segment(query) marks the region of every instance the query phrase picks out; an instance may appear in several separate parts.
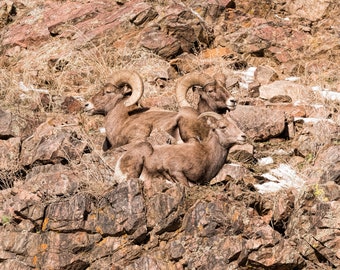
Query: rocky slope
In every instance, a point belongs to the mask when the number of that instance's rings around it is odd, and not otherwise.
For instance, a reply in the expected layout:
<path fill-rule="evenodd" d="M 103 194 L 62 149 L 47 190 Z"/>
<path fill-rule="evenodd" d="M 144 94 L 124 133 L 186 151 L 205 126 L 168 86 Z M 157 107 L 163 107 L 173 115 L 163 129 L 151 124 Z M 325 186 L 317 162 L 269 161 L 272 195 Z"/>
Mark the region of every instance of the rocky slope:
<path fill-rule="evenodd" d="M 5 0 L 0 3 L 0 233 L 0 269 L 336 269 L 340 267 L 340 135 L 339 97 L 340 31 L 340 7 L 336 0 L 242 1 L 234 0 L 200 1 L 143 1 L 139 0 L 15 1 Z M 249 138 L 249 144 L 233 148 L 221 173 L 208 184 L 188 188 L 159 179 L 143 182 L 136 178 L 117 185 L 113 177 L 115 163 L 121 152 L 113 150 L 104 153 L 101 149 L 105 136 L 102 132 L 103 117 L 86 115 L 83 111 L 83 102 L 97 92 L 111 73 L 122 68 L 137 70 L 144 79 L 146 89 L 141 105 L 177 110 L 174 92 L 175 82 L 184 74 L 197 70 L 212 74 L 222 72 L 227 76 L 226 87 L 239 101 L 238 107 L 231 114 Z"/>

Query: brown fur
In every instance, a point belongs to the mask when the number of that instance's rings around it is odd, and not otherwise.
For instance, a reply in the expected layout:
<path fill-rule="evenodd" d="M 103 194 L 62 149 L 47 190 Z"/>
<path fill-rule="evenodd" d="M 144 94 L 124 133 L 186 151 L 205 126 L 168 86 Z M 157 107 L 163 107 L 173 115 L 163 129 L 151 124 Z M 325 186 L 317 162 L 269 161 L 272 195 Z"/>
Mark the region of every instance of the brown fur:
<path fill-rule="evenodd" d="M 210 128 L 208 135 L 202 142 L 194 140 L 184 144 L 174 145 L 162 145 L 152 146 L 146 142 L 141 143 L 128 150 L 121 158 L 117 168 L 125 178 L 135 178 L 140 176 L 144 169 L 145 174 L 150 176 L 155 177 L 160 175 L 171 181 L 180 183 L 189 187 L 189 182 L 200 183 L 205 183 L 210 181 L 217 174 L 224 164 L 230 148 L 235 144 L 245 143 L 245 134 L 239 129 L 235 123 L 228 115 L 217 120 L 209 117 L 207 123 Z"/>

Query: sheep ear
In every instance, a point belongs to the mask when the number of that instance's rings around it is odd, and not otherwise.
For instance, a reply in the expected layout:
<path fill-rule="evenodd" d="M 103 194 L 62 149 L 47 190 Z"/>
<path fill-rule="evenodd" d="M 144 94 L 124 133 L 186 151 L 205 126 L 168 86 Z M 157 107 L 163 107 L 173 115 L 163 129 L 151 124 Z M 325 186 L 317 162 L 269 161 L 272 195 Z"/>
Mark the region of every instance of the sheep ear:
<path fill-rule="evenodd" d="M 178 81 L 176 85 L 176 98 L 179 105 L 179 107 L 191 107 L 190 103 L 187 101 L 186 96 L 187 93 L 190 88 L 193 87 L 193 91 L 196 91 L 200 86 L 200 88 L 204 87 L 207 83 L 214 82 L 214 79 L 205 73 L 195 72 L 186 75 L 180 79 Z"/>
<path fill-rule="evenodd" d="M 132 89 L 129 87 L 131 86 L 125 85 L 122 87 L 122 94 L 125 96 L 130 95 L 132 93 Z"/>
<path fill-rule="evenodd" d="M 102 87 L 104 93 L 114 93 L 116 91 L 116 87 L 112 84 L 110 83 L 106 83 L 103 87 L 103 89 Z"/>

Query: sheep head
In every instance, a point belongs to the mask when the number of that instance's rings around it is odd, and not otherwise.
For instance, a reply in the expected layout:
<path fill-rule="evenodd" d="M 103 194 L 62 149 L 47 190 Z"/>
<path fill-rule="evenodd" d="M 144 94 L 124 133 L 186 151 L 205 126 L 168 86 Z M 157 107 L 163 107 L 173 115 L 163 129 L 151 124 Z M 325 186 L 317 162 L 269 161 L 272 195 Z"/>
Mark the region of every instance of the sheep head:
<path fill-rule="evenodd" d="M 115 72 L 101 90 L 92 97 L 85 105 L 84 111 L 90 114 L 103 114 L 105 115 L 116 106 L 119 101 L 124 100 L 124 105 L 127 107 L 136 104 L 139 100 L 143 94 L 144 90 L 144 86 L 143 82 L 141 78 L 137 72 L 125 70 Z"/>
<path fill-rule="evenodd" d="M 222 73 L 217 73 L 213 76 L 216 81 L 217 85 L 215 86 L 219 89 L 218 90 L 223 92 L 227 97 L 226 105 L 228 110 L 231 111 L 236 109 L 237 100 L 231 95 L 229 91 L 227 91 L 226 86 L 226 76 Z"/>
<path fill-rule="evenodd" d="M 246 141 L 246 136 L 244 132 L 242 132 L 234 120 L 230 117 L 228 113 L 223 116 L 214 112 L 204 112 L 198 116 L 199 120 L 205 117 L 207 118 L 207 123 L 212 131 L 217 135 L 219 139 L 219 143 L 225 148 L 229 148 L 236 144 L 244 144 Z"/>
<path fill-rule="evenodd" d="M 223 113 L 230 110 L 234 110 L 236 105 L 236 100 L 231 95 L 224 87 L 225 83 L 225 77 L 221 79 L 221 76 L 218 75 L 217 78 L 213 78 L 206 74 L 202 73 L 192 73 L 185 76 L 177 83 L 176 90 L 176 97 L 180 107 L 191 106 L 186 98 L 187 91 L 194 86 L 194 91 L 197 91 L 200 97 L 198 105 L 198 112 L 213 111 L 219 113 Z"/>

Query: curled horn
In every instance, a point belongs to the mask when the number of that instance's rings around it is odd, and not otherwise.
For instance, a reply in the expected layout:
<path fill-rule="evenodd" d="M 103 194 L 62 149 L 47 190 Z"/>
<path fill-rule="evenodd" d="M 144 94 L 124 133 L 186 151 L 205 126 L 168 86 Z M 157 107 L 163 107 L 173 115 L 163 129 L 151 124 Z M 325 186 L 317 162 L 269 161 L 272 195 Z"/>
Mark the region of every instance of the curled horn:
<path fill-rule="evenodd" d="M 226 80 L 226 76 L 221 72 L 219 73 L 214 74 L 213 78 L 215 79 L 218 84 L 224 88 L 225 88 Z"/>
<path fill-rule="evenodd" d="M 185 76 L 180 80 L 178 82 L 176 88 L 176 95 L 177 101 L 180 107 L 188 106 L 191 107 L 189 103 L 186 98 L 187 91 L 188 91 L 191 86 L 198 85 L 203 87 L 206 85 L 211 83 L 215 83 L 214 79 L 208 75 L 203 73 L 192 73 Z"/>
<path fill-rule="evenodd" d="M 142 96 L 144 91 L 144 85 L 142 80 L 140 76 L 137 72 L 133 71 L 126 70 L 122 70 L 114 73 L 109 82 L 119 88 L 120 87 L 125 84 L 127 84 L 131 87 L 132 91 L 132 92 L 131 96 L 127 98 L 124 102 L 125 106 L 130 106 L 137 103 Z"/>
<path fill-rule="evenodd" d="M 224 117 L 219 114 L 215 112 L 209 111 L 208 112 L 204 112 L 199 115 L 198 118 L 198 119 L 209 116 L 210 117 L 212 117 L 216 119 L 216 120 L 220 120 Z"/>

